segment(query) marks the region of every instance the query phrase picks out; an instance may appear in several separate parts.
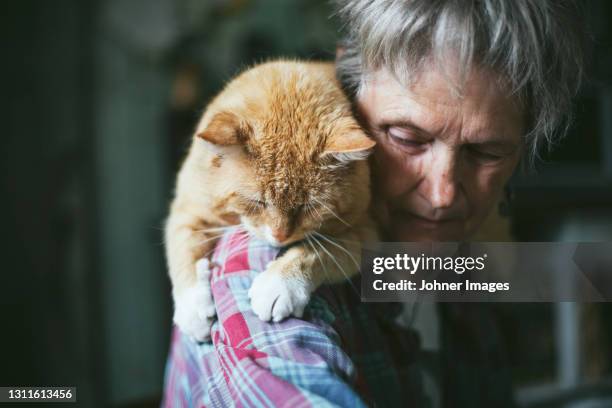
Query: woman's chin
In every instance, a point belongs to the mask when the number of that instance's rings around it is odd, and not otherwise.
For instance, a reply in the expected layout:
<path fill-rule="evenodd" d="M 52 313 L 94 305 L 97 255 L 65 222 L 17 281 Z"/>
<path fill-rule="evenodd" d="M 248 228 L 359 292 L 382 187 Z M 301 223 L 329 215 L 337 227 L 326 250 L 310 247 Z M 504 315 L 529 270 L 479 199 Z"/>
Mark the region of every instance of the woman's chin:
<path fill-rule="evenodd" d="M 424 223 L 417 220 L 402 220 L 402 221 L 394 223 L 388 232 L 389 240 L 400 242 L 420 242 L 424 241 L 439 242 L 462 241 L 465 237 L 465 231 L 464 222 L 460 221 L 453 221 L 437 223 Z"/>

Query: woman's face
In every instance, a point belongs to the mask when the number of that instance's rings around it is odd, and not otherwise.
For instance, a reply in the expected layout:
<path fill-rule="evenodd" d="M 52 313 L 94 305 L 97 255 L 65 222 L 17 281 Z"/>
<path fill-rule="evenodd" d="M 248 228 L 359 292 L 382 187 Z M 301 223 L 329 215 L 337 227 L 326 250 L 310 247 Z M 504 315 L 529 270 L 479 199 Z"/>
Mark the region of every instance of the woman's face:
<path fill-rule="evenodd" d="M 434 70 L 426 71 L 408 88 L 403 86 L 385 71 L 381 70 L 371 75 L 359 94 L 357 102 L 360 115 L 378 143 L 374 156 L 374 204 L 388 235 L 386 239 L 400 241 L 452 241 L 470 238 L 499 200 L 505 185 L 517 165 L 522 149 L 523 115 L 519 105 L 497 86 L 496 78 L 486 72 L 474 70 L 463 87 L 461 98 L 452 92 L 445 77 Z"/>

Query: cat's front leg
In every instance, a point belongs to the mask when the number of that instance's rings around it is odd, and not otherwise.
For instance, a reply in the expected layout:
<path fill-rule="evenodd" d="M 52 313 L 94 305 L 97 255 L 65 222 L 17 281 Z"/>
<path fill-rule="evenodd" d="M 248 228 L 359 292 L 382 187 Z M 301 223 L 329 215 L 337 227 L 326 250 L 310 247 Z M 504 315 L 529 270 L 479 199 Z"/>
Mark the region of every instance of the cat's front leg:
<path fill-rule="evenodd" d="M 213 265 L 207 258 L 203 258 L 196 262 L 196 281 L 194 285 L 187 288 L 175 296 L 175 308 L 173 320 L 182 331 L 196 341 L 204 341 L 210 338 L 210 331 L 215 319 L 216 312 L 210 284 L 210 278 L 212 273 Z"/>
<path fill-rule="evenodd" d="M 356 228 L 334 237 L 315 232 L 306 241 L 292 247 L 284 254 L 269 264 L 264 272 L 259 274 L 254 280 L 249 293 L 252 308 L 259 318 L 265 321 L 279 321 L 290 315 L 301 317 L 313 291 L 323 283 L 334 284 L 348 280 L 358 273 L 361 260 L 361 241 L 378 241 L 378 234 L 374 225 L 370 219 L 366 219 Z"/>
<path fill-rule="evenodd" d="M 212 226 L 203 221 L 201 217 L 195 216 L 185 210 L 178 199 L 173 205 L 171 214 L 166 225 L 165 240 L 169 272 L 173 287 L 174 311 L 173 320 L 180 330 L 197 341 L 204 341 L 209 339 L 211 326 L 215 319 L 215 309 L 210 284 L 212 265 L 208 257 L 217 240 L 210 236 L 205 231 Z"/>
<path fill-rule="evenodd" d="M 305 308 L 309 301 L 311 294 L 321 282 L 317 277 L 313 277 L 312 271 L 315 260 L 315 254 L 299 244 L 289 249 L 284 255 L 269 263 L 265 271 L 256 276 L 249 291 L 252 309 L 261 320 L 278 322 L 290 315 L 301 317 Z"/>

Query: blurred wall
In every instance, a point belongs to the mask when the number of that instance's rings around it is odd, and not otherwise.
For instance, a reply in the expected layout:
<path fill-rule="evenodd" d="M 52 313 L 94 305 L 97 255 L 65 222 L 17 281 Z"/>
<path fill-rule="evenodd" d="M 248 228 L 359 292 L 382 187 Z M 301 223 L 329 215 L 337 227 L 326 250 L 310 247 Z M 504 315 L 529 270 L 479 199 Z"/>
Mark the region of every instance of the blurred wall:
<path fill-rule="evenodd" d="M 51 2 L 24 0 L 3 3 L 0 26 L 0 37 L 3 51 L 0 72 L 2 95 L 0 99 L 2 119 L 0 190 L 2 268 L 0 290 L 0 385 L 77 385 L 82 404 L 91 405 L 104 380 L 100 356 L 104 354 L 96 338 L 102 331 L 99 318 L 95 275 L 96 213 L 92 113 L 92 3 L 73 0 Z"/>
<path fill-rule="evenodd" d="M 98 28 L 95 38 L 95 94 L 94 107 L 96 180 L 98 201 L 100 298 L 103 316 L 103 345 L 106 358 L 106 378 L 109 403 L 117 403 L 148 398 L 159 394 L 170 331 L 170 304 L 161 231 L 167 207 L 169 190 L 166 157 L 166 126 L 164 122 L 167 107 L 169 75 L 164 66 L 163 57 L 174 40 L 173 1 L 134 1 L 109 0 L 100 3 L 96 16 Z"/>
<path fill-rule="evenodd" d="M 170 190 L 164 142 L 164 114 L 167 102 L 168 75 L 161 57 L 172 39 L 163 28 L 172 28 L 170 1 L 100 1 L 63 0 L 55 2 L 25 0 L 5 4 L 0 27 L 4 43 L 2 100 L 3 126 L 1 171 L 3 229 L 2 310 L 1 385 L 76 385 L 82 406 L 114 405 L 159 396 L 170 329 L 170 298 L 164 263 L 161 229 Z"/>

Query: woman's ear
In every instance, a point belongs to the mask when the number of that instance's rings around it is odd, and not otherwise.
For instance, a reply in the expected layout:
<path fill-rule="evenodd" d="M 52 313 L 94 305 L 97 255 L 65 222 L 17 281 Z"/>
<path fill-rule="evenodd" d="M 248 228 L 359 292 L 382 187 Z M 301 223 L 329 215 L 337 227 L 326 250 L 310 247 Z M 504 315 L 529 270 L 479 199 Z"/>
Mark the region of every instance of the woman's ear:
<path fill-rule="evenodd" d="M 240 144 L 247 138 L 248 126 L 245 125 L 238 116 L 230 112 L 219 112 L 214 115 L 204 130 L 197 131 L 196 136 L 213 144 L 223 146 L 228 146 Z"/>
<path fill-rule="evenodd" d="M 345 52 L 345 47 L 340 44 L 339 43 L 336 47 L 335 58 L 336 61 L 342 57 L 342 56 Z"/>

